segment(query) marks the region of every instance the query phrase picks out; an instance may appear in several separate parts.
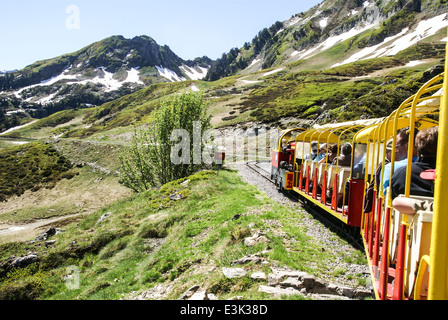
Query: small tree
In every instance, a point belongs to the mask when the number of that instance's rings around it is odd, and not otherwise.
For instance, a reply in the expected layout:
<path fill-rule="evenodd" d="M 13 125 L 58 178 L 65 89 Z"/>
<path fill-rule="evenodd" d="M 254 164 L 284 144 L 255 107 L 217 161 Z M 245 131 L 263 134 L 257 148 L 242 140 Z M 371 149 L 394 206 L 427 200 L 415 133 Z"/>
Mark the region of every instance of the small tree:
<path fill-rule="evenodd" d="M 158 109 L 153 111 L 152 120 L 145 129 L 136 129 L 133 135 L 131 144 L 120 157 L 121 165 L 120 173 L 121 183 L 137 192 L 141 192 L 187 176 L 202 168 L 202 161 L 197 161 L 198 155 L 202 154 L 203 144 L 200 133 L 210 129 L 210 118 L 206 114 L 206 106 L 201 95 L 197 93 L 184 93 L 173 96 L 163 101 Z"/>

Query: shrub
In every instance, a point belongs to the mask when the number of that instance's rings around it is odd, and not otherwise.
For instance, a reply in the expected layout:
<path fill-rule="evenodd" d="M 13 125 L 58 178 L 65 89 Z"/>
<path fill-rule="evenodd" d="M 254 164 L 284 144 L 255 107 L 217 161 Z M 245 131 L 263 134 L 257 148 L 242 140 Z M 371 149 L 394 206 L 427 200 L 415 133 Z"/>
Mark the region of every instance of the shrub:
<path fill-rule="evenodd" d="M 46 276 L 39 264 L 35 263 L 27 267 L 15 269 L 9 272 L 4 280 L 0 289 L 0 300 L 31 300 L 36 298 L 40 295 L 44 288 L 46 283 Z"/>
<path fill-rule="evenodd" d="M 136 192 L 143 192 L 147 190 L 190 175 L 202 168 L 202 163 L 196 163 L 194 152 L 202 152 L 202 133 L 210 128 L 210 118 L 206 114 L 206 108 L 201 95 L 194 93 L 187 93 L 171 97 L 163 102 L 159 108 L 154 111 L 152 121 L 146 129 L 137 129 L 133 136 L 131 146 L 125 150 L 121 156 L 120 182 Z M 189 136 L 189 141 L 182 140 L 180 144 L 176 144 L 177 136 L 173 135 L 176 129 L 181 131 Z M 182 151 L 182 163 L 176 163 L 171 159 L 179 155 Z M 199 139 L 195 139 L 195 133 L 201 132 Z M 182 149 L 178 150 L 174 147 L 182 144 Z"/>

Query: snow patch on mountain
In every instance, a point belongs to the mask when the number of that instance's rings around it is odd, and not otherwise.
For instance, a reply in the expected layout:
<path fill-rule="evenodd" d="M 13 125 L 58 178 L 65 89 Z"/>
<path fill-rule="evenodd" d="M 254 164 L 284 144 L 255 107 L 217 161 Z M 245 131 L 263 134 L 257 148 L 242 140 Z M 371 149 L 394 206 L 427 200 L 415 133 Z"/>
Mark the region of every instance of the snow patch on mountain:
<path fill-rule="evenodd" d="M 36 101 L 36 103 L 41 103 L 39 104 L 45 105 L 53 101 L 55 98 L 57 94 L 57 92 L 55 93 L 53 93 L 43 98 Z M 25 100 L 28 102 L 30 102 L 31 101 L 33 97 L 31 97 Z"/>
<path fill-rule="evenodd" d="M 342 62 L 333 65 L 333 67 L 365 59 L 387 56 L 391 56 L 416 44 L 423 39 L 435 34 L 443 28 L 448 27 L 448 14 L 444 13 L 427 20 L 420 21 L 415 29 L 404 28 L 401 32 L 393 36 L 387 38 L 381 43 L 377 45 L 365 48 L 354 54 Z M 297 60 L 310 58 L 334 46 L 359 34 L 365 31 L 378 26 L 381 21 L 377 18 L 372 18 L 362 26 L 355 27 L 346 32 L 328 37 L 326 40 L 321 42 L 315 46 L 301 51 L 296 50 L 290 53 L 290 57 Z M 320 28 L 325 28 L 328 22 L 327 18 L 324 18 L 319 21 Z M 374 11 L 373 3 L 366 1 L 362 4 L 364 8 L 371 7 Z M 358 13 L 351 11 L 352 15 Z"/>
<path fill-rule="evenodd" d="M 261 81 L 253 80 L 249 80 L 241 79 L 243 80 L 239 80 L 244 84 L 253 84 L 263 82 Z"/>
<path fill-rule="evenodd" d="M 126 80 L 123 82 L 130 82 L 139 84 L 144 85 L 144 84 L 140 79 L 139 73 L 138 69 L 134 68 L 130 69 L 132 70 L 127 71 L 128 74 Z"/>
<path fill-rule="evenodd" d="M 416 60 L 414 61 L 410 61 L 404 66 L 409 67 L 413 67 L 418 65 L 424 63 L 424 61 Z"/>
<path fill-rule="evenodd" d="M 77 76 L 73 75 L 67 75 L 71 68 L 69 68 L 65 70 L 59 75 L 47 80 L 41 81 L 40 85 L 44 86 L 48 86 L 52 85 L 57 82 L 61 80 L 65 80 L 69 79 L 70 80 L 77 79 Z M 29 87 L 27 88 L 39 86 L 39 84 L 37 84 Z"/>
<path fill-rule="evenodd" d="M 411 46 L 416 44 L 423 39 L 436 34 L 440 29 L 448 27 L 448 14 L 443 14 L 433 18 L 419 22 L 415 30 L 409 32 L 409 28 L 405 28 L 399 33 L 394 36 L 388 37 L 381 43 L 377 45 L 365 48 L 350 57 L 341 63 L 335 64 L 333 67 L 353 62 L 364 59 L 379 57 L 396 55 L 399 52 L 410 47 Z"/>
<path fill-rule="evenodd" d="M 248 67 L 249 68 L 253 66 L 259 62 L 260 62 L 263 60 L 259 58 L 255 58 Z"/>
<path fill-rule="evenodd" d="M 320 25 L 321 29 L 324 29 L 328 24 L 328 19 L 330 18 L 326 17 L 319 21 L 319 27 Z"/>
<path fill-rule="evenodd" d="M 291 18 L 290 19 L 285 21 L 284 23 L 284 27 L 287 28 L 288 28 L 294 25 L 303 20 L 304 19 L 298 16 L 295 16 Z"/>
<path fill-rule="evenodd" d="M 282 71 L 284 68 L 279 68 L 265 73 L 264 72 L 263 77 L 274 74 L 275 73 Z"/>
<path fill-rule="evenodd" d="M 69 68 L 65 70 L 59 75 L 43 81 L 42 80 L 40 84 L 31 85 L 20 89 L 14 92 L 14 95 L 18 98 L 20 98 L 20 94 L 24 91 L 35 87 L 44 86 L 50 86 L 61 80 L 76 80 L 78 76 L 72 75 L 67 75 L 71 68 Z"/>
<path fill-rule="evenodd" d="M 126 71 L 127 75 L 125 74 L 120 76 L 121 80 L 117 78 L 114 73 L 107 71 L 105 67 L 99 67 L 95 69 L 96 75 L 94 78 L 87 78 L 81 72 L 77 73 L 77 66 L 70 66 L 57 76 L 44 80 L 39 83 L 21 88 L 12 92 L 18 99 L 23 99 L 27 102 L 32 103 L 38 103 L 45 105 L 62 99 L 63 97 L 60 93 L 66 85 L 77 85 L 96 84 L 101 85 L 104 92 L 110 92 L 118 90 L 126 83 L 130 83 L 138 85 L 145 86 L 144 82 L 140 80 L 140 73 L 139 68 L 132 68 Z M 208 68 L 198 66 L 190 67 L 183 65 L 180 68 L 190 80 L 202 80 L 207 74 Z M 160 75 L 170 81 L 184 81 L 188 79 L 178 75 L 173 71 L 165 67 L 157 66 L 156 67 Z M 47 87 L 55 85 L 54 90 L 45 95 L 36 95 L 31 93 L 30 89 L 38 87 Z M 58 85 L 64 83 L 63 87 Z"/>
<path fill-rule="evenodd" d="M 175 72 L 167 68 L 165 68 L 161 66 L 156 66 L 157 69 L 159 73 L 159 75 L 167 79 L 172 82 L 185 81 L 186 79 L 186 78 L 178 76 Z"/>
<path fill-rule="evenodd" d="M 361 33 L 377 25 L 377 23 L 373 23 L 375 24 L 370 24 L 360 28 L 355 27 L 348 31 L 344 33 L 330 37 L 316 46 L 307 50 L 303 50 L 298 52 L 293 52 L 294 56 L 298 59 L 302 59 L 309 58 L 313 56 L 330 48 L 335 45 L 353 37 L 360 33 Z"/>
<path fill-rule="evenodd" d="M 193 92 L 197 92 L 201 90 L 195 85 L 192 85 L 190 88 L 190 90 Z"/>
<path fill-rule="evenodd" d="M 184 65 L 179 67 L 186 75 L 190 80 L 202 80 L 206 76 L 208 72 L 208 68 L 197 66 L 195 68 Z"/>
<path fill-rule="evenodd" d="M 125 80 L 121 81 L 114 79 L 114 74 L 110 72 L 106 71 L 104 67 L 97 68 L 98 74 L 94 79 L 83 79 L 82 74 L 67 74 L 71 71 L 72 67 L 69 67 L 59 75 L 43 81 L 38 84 L 28 86 L 15 91 L 13 94 L 19 99 L 24 92 L 25 91 L 37 87 L 50 86 L 60 81 L 65 81 L 66 86 L 76 84 L 85 85 L 90 83 L 95 84 L 102 84 L 105 88 L 105 92 L 114 91 L 120 89 L 123 84 L 128 82 L 140 85 L 145 85 L 140 79 L 138 69 L 134 68 L 127 71 L 127 76 Z M 35 102 L 45 104 L 52 102 L 59 92 L 55 92 Z M 34 97 L 30 97 L 25 100 L 31 102 Z"/>
<path fill-rule="evenodd" d="M 119 81 L 114 79 L 114 74 L 105 70 L 104 68 L 98 68 L 104 72 L 100 75 L 96 77 L 92 80 L 84 80 L 79 83 L 86 84 L 90 82 L 97 83 L 101 84 L 106 87 L 106 92 L 117 90 L 121 87 L 122 83 Z"/>
<path fill-rule="evenodd" d="M 201 80 L 205 78 L 207 74 L 209 69 L 199 66 L 191 67 L 184 65 L 179 67 L 190 80 Z M 165 78 L 172 82 L 178 82 L 188 80 L 184 77 L 179 75 L 173 71 L 167 68 L 160 66 L 156 66 L 160 76 Z"/>
<path fill-rule="evenodd" d="M 386 44 L 398 38 L 403 36 L 410 29 L 406 28 L 405 28 L 398 34 L 397 35 L 386 38 L 383 42 L 377 45 L 365 48 L 360 51 L 344 61 L 340 63 L 338 63 L 332 66 L 333 67 L 346 64 L 349 63 L 368 58 L 373 58 L 377 57 L 382 56 L 384 52 L 388 50 L 391 47 L 387 47 L 379 49 L 379 48 L 384 46 L 384 44 Z"/>

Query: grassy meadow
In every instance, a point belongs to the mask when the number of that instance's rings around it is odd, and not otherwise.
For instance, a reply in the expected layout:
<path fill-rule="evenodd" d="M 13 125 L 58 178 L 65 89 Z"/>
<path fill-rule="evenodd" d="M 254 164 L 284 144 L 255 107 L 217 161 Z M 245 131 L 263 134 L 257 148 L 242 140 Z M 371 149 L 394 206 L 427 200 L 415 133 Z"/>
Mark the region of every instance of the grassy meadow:
<path fill-rule="evenodd" d="M 0 268 L 0 299 L 17 298 L 58 300 L 87 299 L 114 299 L 129 298 L 133 294 L 162 285 L 172 288 L 166 299 L 176 299 L 191 286 L 199 284 L 221 299 L 241 296 L 245 299 L 273 299 L 270 295 L 258 292 L 259 281 L 250 278 L 250 274 L 257 271 L 271 272 L 270 265 L 250 264 L 248 275 L 238 279 L 224 278 L 221 267 L 231 267 L 233 261 L 252 254 L 261 253 L 278 267 L 288 267 L 305 271 L 318 275 L 339 276 L 343 270 L 333 270 L 328 267 L 328 262 L 338 259 L 354 263 L 365 263 L 363 253 L 356 250 L 345 253 L 343 257 L 334 256 L 331 252 L 324 251 L 306 235 L 306 230 L 299 225 L 303 213 L 275 203 L 255 187 L 244 183 L 236 172 L 231 170 L 222 170 L 217 173 L 213 171 L 204 171 L 164 186 L 111 204 L 64 228 L 63 232 L 53 237 L 57 241 L 48 248 L 40 243 L 16 242 L 0 246 L 0 262 L 12 255 L 38 252 L 42 257 L 38 262 L 25 268 L 6 272 Z M 247 247 L 243 240 L 251 234 L 251 229 L 260 229 L 270 241 Z M 79 271 L 79 288 L 67 287 L 67 277 L 71 270 Z M 169 195 L 181 194 L 181 201 L 170 200 Z M 107 218 L 99 222 L 99 218 L 106 214 Z M 360 283 L 366 280 L 359 276 Z"/>

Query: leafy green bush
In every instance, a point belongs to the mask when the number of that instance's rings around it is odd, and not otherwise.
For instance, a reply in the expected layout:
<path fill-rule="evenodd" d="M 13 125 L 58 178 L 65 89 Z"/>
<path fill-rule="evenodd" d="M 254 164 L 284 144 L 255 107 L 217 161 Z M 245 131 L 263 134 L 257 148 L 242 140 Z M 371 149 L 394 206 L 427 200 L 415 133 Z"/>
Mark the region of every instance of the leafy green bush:
<path fill-rule="evenodd" d="M 190 175 L 197 171 L 203 166 L 195 160 L 195 152 L 202 152 L 202 133 L 210 128 L 210 118 L 206 114 L 206 107 L 200 94 L 194 93 L 186 93 L 174 96 L 164 101 L 159 108 L 154 111 L 152 121 L 146 129 L 136 130 L 133 136 L 131 146 L 120 156 L 121 166 L 120 173 L 121 183 L 137 192 L 141 192 Z M 182 138 L 181 143 L 177 143 L 172 139 L 174 130 L 181 130 L 189 136 L 188 142 Z M 174 156 L 178 157 L 180 151 L 182 155 L 182 160 L 179 164 L 172 160 Z M 182 145 L 182 150 L 178 150 L 174 146 Z M 200 133 L 199 139 L 194 139 L 198 132 Z"/>

